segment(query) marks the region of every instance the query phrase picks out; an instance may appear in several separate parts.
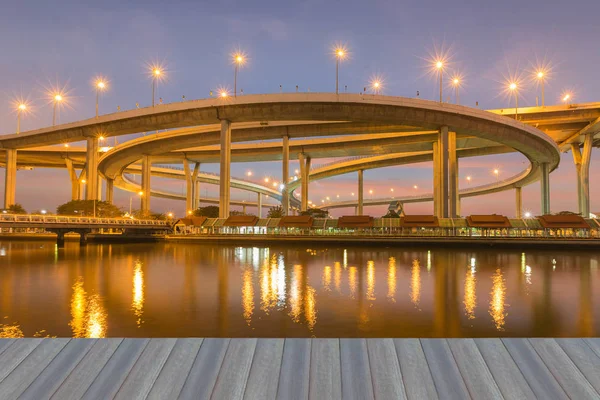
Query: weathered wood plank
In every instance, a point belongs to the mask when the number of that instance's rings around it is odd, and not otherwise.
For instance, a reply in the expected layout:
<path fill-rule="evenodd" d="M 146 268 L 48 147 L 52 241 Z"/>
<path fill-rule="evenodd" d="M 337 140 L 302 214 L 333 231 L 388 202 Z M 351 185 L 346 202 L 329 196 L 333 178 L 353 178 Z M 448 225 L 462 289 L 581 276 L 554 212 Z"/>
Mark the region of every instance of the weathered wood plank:
<path fill-rule="evenodd" d="M 366 339 L 340 339 L 340 345 L 342 388 L 342 395 L 344 399 L 374 399 L 374 394 L 366 342 Z"/>
<path fill-rule="evenodd" d="M 446 339 L 421 339 L 422 347 L 438 393 L 443 394 L 443 397 L 449 399 L 463 399 L 470 398 L 469 393 L 448 345 Z"/>
<path fill-rule="evenodd" d="M 44 369 L 68 343 L 70 339 L 57 339 L 45 340 L 41 343 L 0 383 L 0 391 L 3 399 L 15 399 L 24 392 L 27 388 Z"/>
<path fill-rule="evenodd" d="M 151 339 L 140 356 L 116 394 L 115 399 L 120 400 L 142 400 L 146 398 L 169 355 L 176 342 L 176 339 Z"/>
<path fill-rule="evenodd" d="M 75 368 L 71 372 L 56 391 L 52 397 L 53 400 L 69 400 L 80 399 L 122 342 L 124 339 L 103 339 L 96 341 L 92 347 Z"/>
<path fill-rule="evenodd" d="M 262 399 L 267 400 L 276 398 L 283 353 L 284 343 L 284 339 L 259 339 L 257 343 L 244 395 L 244 399 L 252 400 L 253 399 Z"/>
<path fill-rule="evenodd" d="M 448 339 L 447 341 L 455 361 L 467 387 L 470 394 L 473 398 L 498 399 L 503 399 L 502 394 L 475 343 L 472 339 Z"/>
<path fill-rule="evenodd" d="M 211 398 L 218 399 L 242 399 L 243 397 L 246 384 L 252 363 L 257 341 L 257 339 L 249 339 L 232 339 L 228 348 L 216 381 Z"/>
<path fill-rule="evenodd" d="M 500 339 L 476 339 L 474 340 L 495 381 L 503 395 L 507 399 L 528 399 L 535 400 L 536 397 L 519 368 Z"/>
<path fill-rule="evenodd" d="M 82 397 L 87 400 L 96 399 L 100 400 L 109 398 L 113 398 L 126 378 L 129 372 L 138 359 L 149 342 L 149 339 L 124 339 L 120 346 L 116 350 Z"/>
<path fill-rule="evenodd" d="M 201 346 L 203 339 L 185 338 L 187 339 L 178 339 L 161 371 L 158 376 L 148 396 L 147 400 L 153 400 L 174 399 L 178 397 L 184 385 Z"/>
<path fill-rule="evenodd" d="M 548 339 L 541 338 L 528 340 L 558 382 L 570 398 L 583 399 L 597 399 L 599 395 L 581 372 L 575 365 L 554 339 Z"/>
<path fill-rule="evenodd" d="M 209 399 L 211 395 L 228 346 L 231 339 L 224 339 L 210 338 L 203 341 L 199 351 L 182 390 L 179 399 Z"/>
<path fill-rule="evenodd" d="M 436 388 L 419 339 L 394 339 L 394 343 L 399 361 L 405 389 L 409 399 L 437 399 L 438 397 Z"/>
<path fill-rule="evenodd" d="M 405 391 L 398 359 L 392 339 L 367 339 L 367 347 L 369 358 L 369 362 L 372 379 L 375 398 L 388 399 L 406 399 L 406 393 Z"/>
<path fill-rule="evenodd" d="M 545 399 L 566 399 L 568 398 L 564 391 L 530 344 L 526 339 L 501 339 L 504 344 L 534 393 L 538 398 Z"/>
<path fill-rule="evenodd" d="M 341 400 L 342 396 L 341 370 L 340 361 L 340 343 L 339 339 L 312 339 L 311 350 L 309 389 L 309 398 L 314 399 L 322 399 Z"/>
<path fill-rule="evenodd" d="M 310 339 L 286 339 L 285 341 L 277 395 L 278 399 L 294 400 L 299 399 L 307 399 L 309 391 L 310 362 L 311 344 Z"/>
<path fill-rule="evenodd" d="M 0 355 L 5 350 L 11 345 L 14 343 L 15 339 L 0 339 Z"/>
<path fill-rule="evenodd" d="M 600 357 L 581 339 L 556 339 L 557 342 L 586 378 L 595 389 L 596 391 L 600 393 Z"/>
<path fill-rule="evenodd" d="M 584 338 L 583 340 L 585 341 L 587 345 L 591 348 L 594 353 L 600 357 L 600 339 L 598 338 Z"/>
<path fill-rule="evenodd" d="M 23 339 L 19 340 L 15 340 L 0 356 L 0 382 L 9 375 L 12 370 L 18 366 L 43 340 L 43 339 Z"/>
<path fill-rule="evenodd" d="M 33 400 L 44 399 L 48 399 L 53 394 L 93 346 L 97 340 L 91 339 L 72 339 L 56 356 L 33 382 L 27 388 L 20 397 L 20 399 L 29 399 Z"/>

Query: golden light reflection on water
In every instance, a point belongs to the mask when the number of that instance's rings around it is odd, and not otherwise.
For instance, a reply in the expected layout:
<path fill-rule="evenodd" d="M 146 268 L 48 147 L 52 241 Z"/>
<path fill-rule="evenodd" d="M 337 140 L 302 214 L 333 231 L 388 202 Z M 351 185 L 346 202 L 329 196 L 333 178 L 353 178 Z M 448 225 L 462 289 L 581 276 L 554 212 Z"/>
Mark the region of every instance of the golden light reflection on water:
<path fill-rule="evenodd" d="M 388 290 L 387 297 L 390 301 L 394 302 L 396 301 L 395 297 L 396 293 L 397 278 L 396 273 L 396 261 L 395 257 L 390 257 L 388 263 L 388 280 L 387 278 L 388 286 Z"/>
<path fill-rule="evenodd" d="M 245 320 L 248 325 L 250 325 L 254 309 L 254 297 L 253 274 L 253 270 L 250 268 L 246 268 L 243 273 L 242 284 L 242 297 L 243 315 Z"/>
<path fill-rule="evenodd" d="M 71 299 L 71 318 L 70 325 L 73 333 L 73 337 L 78 338 L 102 338 L 106 337 L 107 325 L 107 314 L 103 304 L 103 300 L 98 294 L 88 295 L 83 287 L 83 279 L 79 278 L 72 287 L 73 292 Z"/>
<path fill-rule="evenodd" d="M 144 274 L 142 268 L 142 263 L 140 260 L 136 260 L 134 268 L 133 283 L 132 296 L 133 294 L 132 305 L 132 309 L 137 319 L 136 322 L 139 328 L 143 322 L 142 318 L 143 314 L 144 300 Z"/>
<path fill-rule="evenodd" d="M 366 295 L 368 300 L 372 301 L 376 300 L 375 295 L 375 268 L 374 261 L 368 261 L 367 264 L 367 291 Z"/>
<path fill-rule="evenodd" d="M 420 265 L 419 260 L 415 259 L 412 264 L 411 275 L 411 281 L 410 288 L 411 290 L 410 295 L 411 301 L 415 306 L 419 305 L 421 293 L 421 286 Z"/>
<path fill-rule="evenodd" d="M 349 284 L 350 294 L 352 298 L 355 298 L 357 289 L 357 268 L 355 267 L 349 267 L 348 272 L 349 270 L 348 282 Z"/>
<path fill-rule="evenodd" d="M 0 339 L 13 338 L 21 338 L 25 337 L 23 332 L 18 324 L 0 324 Z"/>
<path fill-rule="evenodd" d="M 330 291 L 331 289 L 332 271 L 330 266 L 325 266 L 323 270 L 322 281 L 323 286 L 326 291 Z"/>
<path fill-rule="evenodd" d="M 335 262 L 334 265 L 334 285 L 337 292 L 340 293 L 341 291 L 341 283 L 342 269 L 340 263 L 341 262 Z"/>
<path fill-rule="evenodd" d="M 313 330 L 317 322 L 317 318 L 316 295 L 316 290 L 308 285 L 306 289 L 305 312 L 305 317 L 309 330 Z"/>
<path fill-rule="evenodd" d="M 466 273 L 464 287 L 464 301 L 465 310 L 466 314 L 469 319 L 475 319 L 475 311 L 477 302 L 476 291 L 476 279 L 475 270 L 470 268 Z"/>
<path fill-rule="evenodd" d="M 293 267 L 291 287 L 290 288 L 290 295 L 289 299 L 290 305 L 290 312 L 289 314 L 292 320 L 297 323 L 300 322 L 300 318 L 302 311 L 302 305 L 303 295 L 302 290 L 303 270 L 301 265 L 294 265 Z"/>
<path fill-rule="evenodd" d="M 509 305 L 505 304 L 506 288 L 505 281 L 501 269 L 498 268 L 492 277 L 492 288 L 490 302 L 489 312 L 494 321 L 496 329 L 500 331 L 504 330 L 505 320 L 506 315 L 505 308 Z"/>
<path fill-rule="evenodd" d="M 260 271 L 261 279 L 261 310 L 267 314 L 277 305 L 278 287 L 277 289 L 278 279 L 277 258 L 274 254 L 270 259 L 266 257 Z"/>

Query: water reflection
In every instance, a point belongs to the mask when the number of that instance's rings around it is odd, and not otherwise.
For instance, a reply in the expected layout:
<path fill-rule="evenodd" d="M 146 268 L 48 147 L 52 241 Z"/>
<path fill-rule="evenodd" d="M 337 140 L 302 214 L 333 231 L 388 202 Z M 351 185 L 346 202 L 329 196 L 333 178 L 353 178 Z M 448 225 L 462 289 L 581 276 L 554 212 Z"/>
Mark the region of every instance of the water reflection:
<path fill-rule="evenodd" d="M 597 268 L 599 256 L 595 253 L 496 252 L 492 250 L 465 251 L 404 249 L 344 249 L 266 248 L 162 244 L 106 247 L 91 245 L 83 251 L 60 251 L 58 261 L 51 246 L 0 243 L 6 250 L 6 263 L 0 266 L 0 323 L 0 337 L 38 336 L 107 337 L 171 337 L 175 336 L 362 337 L 595 336 L 600 332 L 600 290 L 600 272 Z"/>

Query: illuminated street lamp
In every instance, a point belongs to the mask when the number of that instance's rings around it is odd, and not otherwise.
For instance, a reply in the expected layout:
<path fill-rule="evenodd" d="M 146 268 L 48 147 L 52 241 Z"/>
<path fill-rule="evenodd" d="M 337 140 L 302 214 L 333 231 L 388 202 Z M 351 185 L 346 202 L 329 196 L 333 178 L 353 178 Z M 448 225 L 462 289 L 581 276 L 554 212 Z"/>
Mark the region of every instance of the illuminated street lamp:
<path fill-rule="evenodd" d="M 234 68 L 234 97 L 237 97 L 237 79 L 238 69 L 245 64 L 246 60 L 246 59 L 245 55 L 241 52 L 237 52 L 232 55 L 233 62 L 235 67 Z"/>
<path fill-rule="evenodd" d="M 27 111 L 27 105 L 24 103 L 22 102 L 18 104 L 17 109 L 17 126 L 16 133 L 19 134 L 20 132 L 20 126 L 21 114 Z"/>
<path fill-rule="evenodd" d="M 416 191 L 418 189 L 418 185 L 414 185 L 413 187 Z"/>
<path fill-rule="evenodd" d="M 55 93 L 53 97 L 53 117 L 52 126 L 55 126 L 56 120 L 56 111 L 58 103 L 61 103 L 59 102 L 63 101 L 63 95 L 59 93 Z"/>
<path fill-rule="evenodd" d="M 336 60 L 336 94 L 339 94 L 339 63 L 345 59 L 346 59 L 347 55 L 347 49 L 342 46 L 337 46 L 334 50 L 334 52 Z"/>
<path fill-rule="evenodd" d="M 472 179 L 472 177 L 471 176 L 467 176 L 466 179 L 469 184 L 470 184 L 470 183 Z"/>
<path fill-rule="evenodd" d="M 443 76 L 444 62 L 441 60 L 437 60 L 435 63 L 435 68 L 437 69 L 439 77 L 439 90 L 440 94 L 439 101 L 441 104 L 443 101 L 443 91 L 442 93 L 443 85 L 442 87 Z"/>
<path fill-rule="evenodd" d="M 541 87 L 541 103 L 542 107 L 545 107 L 545 100 L 544 87 L 544 83 L 546 78 L 546 74 L 544 70 L 538 70 L 536 74 L 536 77 L 540 83 Z"/>
<path fill-rule="evenodd" d="M 246 173 L 247 176 L 250 177 L 253 175 L 252 171 L 248 170 Z"/>
<path fill-rule="evenodd" d="M 565 92 L 562 98 L 562 101 L 566 103 L 566 104 L 570 104 L 569 103 L 572 98 L 572 94 L 570 92 Z"/>
<path fill-rule="evenodd" d="M 152 90 L 152 107 L 156 106 L 155 105 L 155 93 L 156 89 L 157 81 L 162 78 L 163 74 L 163 69 L 159 66 L 153 66 L 151 68 Z"/>
<path fill-rule="evenodd" d="M 495 174 L 497 181 L 499 178 L 499 174 L 500 172 L 498 168 L 496 168 L 493 170 L 494 176 Z"/>
<path fill-rule="evenodd" d="M 96 95 L 95 115 L 97 119 L 99 115 L 99 98 L 100 92 L 105 90 L 107 88 L 107 84 L 102 78 L 98 78 L 95 83 Z"/>
<path fill-rule="evenodd" d="M 458 106 L 459 102 L 459 88 L 461 83 L 461 78 L 458 76 L 454 76 L 452 79 L 452 86 L 454 87 L 455 91 L 455 102 Z"/>
<path fill-rule="evenodd" d="M 516 83 L 515 82 L 511 82 L 508 87 L 508 88 L 510 91 L 510 92 L 514 93 L 515 99 L 515 119 L 519 119 L 517 118 L 518 112 L 518 88 Z"/>

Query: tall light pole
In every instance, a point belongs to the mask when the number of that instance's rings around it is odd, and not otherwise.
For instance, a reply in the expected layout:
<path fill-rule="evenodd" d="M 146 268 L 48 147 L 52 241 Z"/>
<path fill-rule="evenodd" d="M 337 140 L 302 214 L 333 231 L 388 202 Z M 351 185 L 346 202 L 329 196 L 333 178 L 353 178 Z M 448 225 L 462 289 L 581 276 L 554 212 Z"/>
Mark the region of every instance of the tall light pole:
<path fill-rule="evenodd" d="M 545 78 L 546 78 L 545 74 L 543 70 L 539 70 L 536 74 L 536 76 L 540 83 L 541 87 L 541 103 L 542 107 L 545 107 L 545 101 L 544 86 Z"/>
<path fill-rule="evenodd" d="M 96 118 L 98 118 L 99 114 L 99 96 L 101 91 L 105 90 L 106 86 L 106 84 L 103 80 L 99 79 L 101 80 L 97 80 L 95 85 L 96 89 L 96 95 L 95 114 Z"/>
<path fill-rule="evenodd" d="M 572 94 L 568 92 L 566 93 L 565 93 L 562 99 L 565 104 L 569 104 L 570 99 L 571 101 L 572 95 Z"/>
<path fill-rule="evenodd" d="M 379 94 L 383 86 L 381 81 L 377 79 L 371 81 L 371 88 L 374 93 L 375 94 Z"/>
<path fill-rule="evenodd" d="M 443 73 L 444 63 L 441 59 L 435 62 L 435 67 L 438 71 L 439 79 L 439 102 L 442 103 L 443 101 Z"/>
<path fill-rule="evenodd" d="M 60 94 L 58 93 L 54 95 L 53 100 L 53 115 L 52 126 L 55 126 L 56 120 L 56 111 L 58 103 L 59 103 L 63 100 L 63 96 Z"/>
<path fill-rule="evenodd" d="M 514 93 L 515 99 L 515 119 L 518 119 L 518 89 L 517 85 L 515 82 L 511 82 L 509 85 L 509 90 Z"/>
<path fill-rule="evenodd" d="M 155 105 L 155 93 L 157 82 L 160 78 L 162 74 L 162 70 L 158 67 L 153 67 L 151 73 L 152 71 L 152 107 L 156 106 Z"/>
<path fill-rule="evenodd" d="M 336 94 L 339 94 L 339 63 L 346 58 L 347 54 L 347 51 L 342 47 L 338 47 L 335 49 L 336 65 Z"/>
<path fill-rule="evenodd" d="M 452 83 L 455 89 L 455 99 L 457 106 L 459 103 L 459 93 L 460 79 L 457 77 L 455 77 L 452 81 Z"/>
<path fill-rule="evenodd" d="M 24 103 L 20 103 L 17 107 L 17 126 L 16 133 L 19 134 L 20 132 L 20 126 L 21 114 L 27 110 L 27 105 Z"/>
<path fill-rule="evenodd" d="M 243 66 L 246 61 L 246 59 L 243 53 L 239 52 L 238 52 L 234 54 L 233 53 L 234 73 L 234 97 L 237 97 L 237 79 L 238 71 L 241 66 Z"/>

